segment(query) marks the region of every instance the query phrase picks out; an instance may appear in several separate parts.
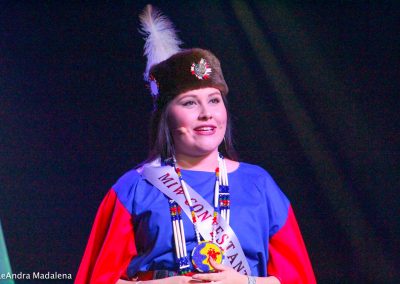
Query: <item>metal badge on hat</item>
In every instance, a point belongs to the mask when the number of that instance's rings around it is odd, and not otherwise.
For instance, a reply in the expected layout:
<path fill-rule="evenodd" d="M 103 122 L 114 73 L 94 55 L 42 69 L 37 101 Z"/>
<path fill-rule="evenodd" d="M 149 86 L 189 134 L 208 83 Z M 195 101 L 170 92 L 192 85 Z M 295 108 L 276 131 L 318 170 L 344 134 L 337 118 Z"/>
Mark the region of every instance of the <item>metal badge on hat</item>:
<path fill-rule="evenodd" d="M 209 77 L 209 74 L 211 74 L 212 70 L 208 63 L 207 62 L 204 58 L 201 58 L 199 62 L 200 63 L 193 63 L 191 66 L 191 73 L 201 80 L 210 78 Z"/>

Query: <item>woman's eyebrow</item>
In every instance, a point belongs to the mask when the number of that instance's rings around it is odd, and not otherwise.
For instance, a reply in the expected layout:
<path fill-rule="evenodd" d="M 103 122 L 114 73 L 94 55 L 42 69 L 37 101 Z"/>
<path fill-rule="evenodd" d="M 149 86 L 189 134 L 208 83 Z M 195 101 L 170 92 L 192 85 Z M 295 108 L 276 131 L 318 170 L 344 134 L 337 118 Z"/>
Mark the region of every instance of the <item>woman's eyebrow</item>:
<path fill-rule="evenodd" d="M 181 100 L 189 97 L 192 98 L 196 98 L 199 96 L 195 94 L 192 94 L 188 93 L 190 94 L 185 94 L 185 95 L 178 99 L 178 101 L 182 101 Z M 209 97 L 216 95 L 218 95 L 222 96 L 222 94 L 221 93 L 216 91 L 217 92 L 213 92 L 207 95 Z"/>
<path fill-rule="evenodd" d="M 197 96 L 193 94 L 187 94 L 183 96 L 176 101 L 181 102 L 179 101 L 183 100 L 187 98 L 196 98 Z"/>
<path fill-rule="evenodd" d="M 223 95 L 219 92 L 215 92 L 208 94 L 208 98 L 209 97 L 216 95 L 222 96 Z"/>
<path fill-rule="evenodd" d="M 187 94 L 183 96 L 179 99 L 181 99 L 189 97 L 198 97 L 196 95 L 192 94 Z"/>

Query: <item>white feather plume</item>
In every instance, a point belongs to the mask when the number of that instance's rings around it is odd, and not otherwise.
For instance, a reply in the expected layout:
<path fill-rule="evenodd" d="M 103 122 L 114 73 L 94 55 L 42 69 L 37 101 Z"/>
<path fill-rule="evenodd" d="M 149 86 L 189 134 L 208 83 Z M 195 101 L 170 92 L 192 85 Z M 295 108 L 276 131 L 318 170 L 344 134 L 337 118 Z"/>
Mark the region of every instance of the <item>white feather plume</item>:
<path fill-rule="evenodd" d="M 182 43 L 177 36 L 173 23 L 157 9 L 150 5 L 147 5 L 140 16 L 141 26 L 140 32 L 144 35 L 145 43 L 144 50 L 144 54 L 147 58 L 147 64 L 144 76 L 145 80 L 148 80 L 149 72 L 150 68 L 154 65 L 160 63 L 181 50 L 179 46 Z"/>

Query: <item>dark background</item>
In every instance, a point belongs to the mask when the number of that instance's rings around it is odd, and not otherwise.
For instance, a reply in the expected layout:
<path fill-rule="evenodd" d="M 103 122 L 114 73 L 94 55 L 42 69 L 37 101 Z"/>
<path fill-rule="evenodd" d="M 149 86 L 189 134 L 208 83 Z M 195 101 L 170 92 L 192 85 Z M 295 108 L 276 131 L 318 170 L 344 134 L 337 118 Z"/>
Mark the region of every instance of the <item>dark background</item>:
<path fill-rule="evenodd" d="M 297 215 L 319 283 L 388 283 L 400 279 L 398 269 L 399 243 L 399 77 L 399 4 L 384 1 L 351 3 L 338 1 L 327 4 L 267 4 L 263 1 L 165 1 L 153 1 L 176 25 L 185 47 L 208 47 L 220 58 L 230 90 L 229 96 L 237 148 L 242 160 L 261 165 L 269 171 L 290 199 Z M 144 1 L 121 1 L 117 3 L 90 1 L 1 1 L 0 9 L 0 214 L 13 272 L 51 271 L 76 274 L 99 202 L 119 176 L 146 157 L 147 123 L 152 106 L 142 79 L 146 61 L 143 55 L 143 41 L 138 32 L 138 15 L 145 5 Z"/>

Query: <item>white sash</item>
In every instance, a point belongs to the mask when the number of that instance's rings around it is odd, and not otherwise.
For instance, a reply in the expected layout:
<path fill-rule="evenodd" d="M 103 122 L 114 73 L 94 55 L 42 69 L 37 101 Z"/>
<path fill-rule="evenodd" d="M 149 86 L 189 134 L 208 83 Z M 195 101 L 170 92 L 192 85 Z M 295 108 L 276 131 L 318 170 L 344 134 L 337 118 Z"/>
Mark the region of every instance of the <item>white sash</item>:
<path fill-rule="evenodd" d="M 187 204 L 185 196 L 178 177 L 174 169 L 170 166 L 160 166 L 159 160 L 150 164 L 146 164 L 138 170 L 144 178 L 166 195 L 178 203 L 190 220 L 192 220 L 189 206 Z M 230 226 L 226 222 L 218 213 L 215 241 L 224 251 L 224 257 L 223 264 L 227 266 L 231 267 L 240 273 L 246 275 L 251 275 L 251 271 L 248 263 L 239 241 L 236 235 Z M 197 217 L 198 231 L 205 240 L 210 240 L 213 226 L 212 223 L 214 208 L 188 185 L 187 187 L 191 197 L 194 211 Z"/>

